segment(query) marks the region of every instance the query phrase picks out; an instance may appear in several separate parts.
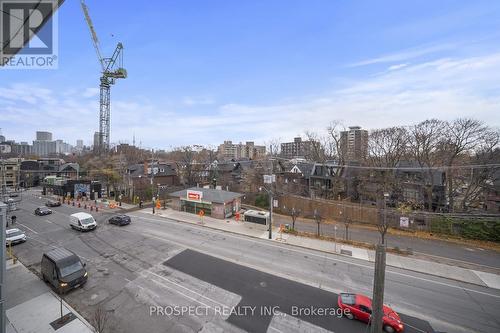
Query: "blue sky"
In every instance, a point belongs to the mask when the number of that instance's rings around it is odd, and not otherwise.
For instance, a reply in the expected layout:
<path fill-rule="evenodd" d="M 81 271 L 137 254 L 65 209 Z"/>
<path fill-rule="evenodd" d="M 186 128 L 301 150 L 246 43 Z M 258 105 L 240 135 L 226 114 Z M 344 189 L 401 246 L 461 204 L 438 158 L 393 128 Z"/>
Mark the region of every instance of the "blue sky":
<path fill-rule="evenodd" d="M 111 142 L 132 142 L 133 132 L 142 146 L 166 149 L 185 144 L 219 144 L 224 140 L 266 142 L 272 139 L 290 140 L 308 130 L 322 133 L 331 121 L 340 120 L 346 125 L 359 125 L 368 129 L 397 125 L 407 125 L 429 118 L 452 119 L 465 116 L 478 118 L 493 126 L 500 126 L 500 1 L 438 1 L 413 1 L 255 0 L 223 1 L 177 0 L 135 2 L 86 0 L 104 53 L 110 55 L 119 40 L 125 45 L 124 62 L 130 76 L 112 87 Z M 0 70 L 0 127 L 7 138 L 19 141 L 32 141 L 36 129 L 53 131 L 55 137 L 74 143 L 77 138 L 89 144 L 98 125 L 98 97 L 99 67 L 78 0 L 66 0 L 59 12 L 59 68 L 55 70 Z"/>

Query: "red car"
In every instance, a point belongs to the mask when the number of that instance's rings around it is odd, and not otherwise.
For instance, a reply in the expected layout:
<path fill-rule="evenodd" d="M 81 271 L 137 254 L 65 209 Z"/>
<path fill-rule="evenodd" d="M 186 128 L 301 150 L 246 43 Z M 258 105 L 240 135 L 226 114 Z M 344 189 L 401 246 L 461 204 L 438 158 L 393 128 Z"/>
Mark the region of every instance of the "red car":
<path fill-rule="evenodd" d="M 371 318 L 372 308 L 372 300 L 365 296 L 357 294 L 347 293 L 341 293 L 338 297 L 338 306 L 344 311 L 345 315 L 348 319 L 357 319 L 369 323 Z M 404 327 L 398 314 L 388 306 L 384 305 L 383 308 L 384 313 L 383 320 L 383 328 L 385 332 L 391 333 L 395 332 L 399 333 L 404 331 Z"/>

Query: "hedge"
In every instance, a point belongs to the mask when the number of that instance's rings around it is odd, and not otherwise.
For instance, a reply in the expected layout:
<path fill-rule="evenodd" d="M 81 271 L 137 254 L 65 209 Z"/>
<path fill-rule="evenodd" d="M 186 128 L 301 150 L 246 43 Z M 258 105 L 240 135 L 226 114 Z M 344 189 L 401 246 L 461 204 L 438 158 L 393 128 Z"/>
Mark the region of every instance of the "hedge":
<path fill-rule="evenodd" d="M 433 217 L 430 226 L 430 231 L 434 233 L 453 235 L 459 236 L 464 238 L 489 241 L 500 242 L 500 219 L 490 219 L 478 218 L 474 219 L 468 218 L 461 219 L 454 217 Z"/>

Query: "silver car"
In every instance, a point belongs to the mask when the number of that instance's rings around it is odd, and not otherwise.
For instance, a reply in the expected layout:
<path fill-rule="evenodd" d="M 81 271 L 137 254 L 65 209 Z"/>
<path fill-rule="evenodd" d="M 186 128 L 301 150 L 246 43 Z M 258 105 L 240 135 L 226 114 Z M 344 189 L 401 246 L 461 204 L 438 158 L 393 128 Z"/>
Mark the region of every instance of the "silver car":
<path fill-rule="evenodd" d="M 15 228 L 11 228 L 13 229 L 7 229 L 6 232 L 6 245 L 9 245 L 10 242 L 13 245 L 19 243 L 26 242 L 27 238 L 25 234 L 22 230 Z"/>

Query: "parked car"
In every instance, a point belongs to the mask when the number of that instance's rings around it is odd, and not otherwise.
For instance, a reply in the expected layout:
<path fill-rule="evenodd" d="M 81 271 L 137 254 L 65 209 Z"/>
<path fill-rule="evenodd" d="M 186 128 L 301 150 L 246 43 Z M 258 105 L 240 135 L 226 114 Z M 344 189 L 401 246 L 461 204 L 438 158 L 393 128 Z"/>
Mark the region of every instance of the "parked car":
<path fill-rule="evenodd" d="M 28 239 L 27 238 L 25 234 L 22 230 L 15 228 L 11 228 L 13 229 L 7 229 L 6 232 L 6 245 L 12 244 L 12 245 L 24 242 Z"/>
<path fill-rule="evenodd" d="M 64 248 L 57 248 L 43 254 L 41 262 L 41 272 L 43 280 L 49 283 L 60 293 L 64 293 L 72 289 L 81 286 L 87 282 L 88 274 L 86 270 L 86 264 L 82 262 L 76 254 Z"/>
<path fill-rule="evenodd" d="M 71 215 L 70 214 L 70 219 L 69 223 L 71 228 L 82 231 L 87 231 L 92 230 L 96 228 L 97 224 L 95 220 L 92 215 L 82 212 L 78 212 L 80 213 L 75 213 Z"/>
<path fill-rule="evenodd" d="M 338 297 L 338 306 L 346 313 L 345 316 L 349 319 L 357 319 L 369 323 L 371 318 L 372 308 L 372 301 L 370 298 L 363 295 L 350 293 L 341 293 Z M 399 333 L 404 330 L 404 326 L 398 314 L 388 306 L 384 305 L 383 310 L 384 314 L 383 319 L 383 328 L 385 332 L 391 333 L 395 332 Z"/>
<path fill-rule="evenodd" d="M 52 210 L 51 210 L 46 207 L 39 207 L 34 210 L 35 215 L 37 215 L 42 216 L 51 214 L 52 212 Z"/>
<path fill-rule="evenodd" d="M 59 201 L 53 200 L 49 200 L 45 205 L 48 207 L 56 207 L 61 206 L 61 202 Z"/>
<path fill-rule="evenodd" d="M 129 216 L 125 215 L 118 215 L 110 218 L 108 221 L 111 224 L 113 224 L 121 226 L 127 225 L 131 223 L 131 219 Z"/>

